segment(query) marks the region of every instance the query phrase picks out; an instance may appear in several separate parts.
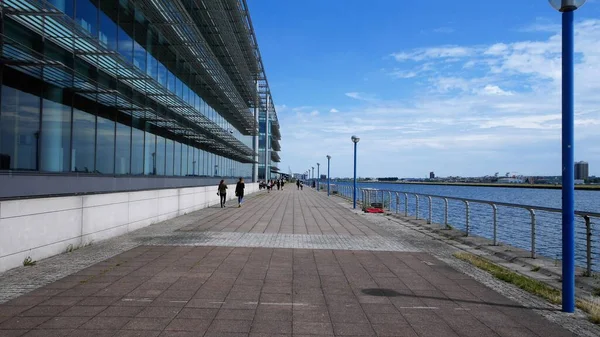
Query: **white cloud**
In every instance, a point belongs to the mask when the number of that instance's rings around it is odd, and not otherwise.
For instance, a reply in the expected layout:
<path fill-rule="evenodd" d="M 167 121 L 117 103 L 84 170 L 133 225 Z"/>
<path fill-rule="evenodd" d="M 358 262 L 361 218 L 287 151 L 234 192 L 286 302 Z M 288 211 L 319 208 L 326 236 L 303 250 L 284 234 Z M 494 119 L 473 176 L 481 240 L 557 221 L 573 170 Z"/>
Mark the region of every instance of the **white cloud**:
<path fill-rule="evenodd" d="M 314 110 L 310 112 L 310 115 L 313 116 L 317 116 L 319 115 L 319 111 L 318 110 Z"/>
<path fill-rule="evenodd" d="M 333 108 L 328 112 L 333 113 L 337 113 L 340 111 L 338 110 L 334 108 Z"/>
<path fill-rule="evenodd" d="M 280 114 L 284 147 L 282 167 L 300 167 L 307 162 L 323 162 L 326 154 L 332 155 L 332 176 L 351 176 L 352 148 L 349 138 L 353 133 L 362 138 L 359 147 L 359 171 L 371 176 L 422 176 L 432 170 L 441 176 L 492 174 L 497 171 L 516 171 L 525 174 L 560 174 L 561 78 L 560 31 L 537 27 L 545 37 L 532 39 L 528 32 L 519 41 L 495 41 L 487 45 L 460 45 L 413 49 L 394 54 L 393 66 L 387 72 L 391 78 L 403 78 L 397 82 L 406 91 L 413 90 L 407 99 L 382 99 L 377 95 L 357 91 L 344 94 L 353 100 L 351 106 L 344 107 L 343 114 L 329 113 L 310 117 L 310 111 L 328 111 L 320 107 L 287 108 L 286 113 Z M 576 35 L 576 160 L 589 160 L 592 174 L 600 175 L 600 135 L 597 131 L 600 124 L 600 39 L 600 20 L 588 20 L 577 24 Z"/>
<path fill-rule="evenodd" d="M 450 27 L 440 27 L 433 30 L 434 33 L 438 33 L 449 34 L 455 32 L 455 29 L 454 29 Z"/>

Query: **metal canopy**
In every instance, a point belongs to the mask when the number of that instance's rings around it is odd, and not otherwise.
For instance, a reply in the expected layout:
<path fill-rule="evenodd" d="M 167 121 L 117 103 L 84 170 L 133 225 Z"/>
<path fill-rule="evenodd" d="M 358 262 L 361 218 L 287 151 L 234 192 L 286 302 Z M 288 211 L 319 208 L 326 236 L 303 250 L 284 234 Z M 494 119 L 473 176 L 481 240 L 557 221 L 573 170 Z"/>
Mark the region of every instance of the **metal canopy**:
<path fill-rule="evenodd" d="M 280 162 L 281 159 L 279 155 L 276 151 L 272 151 L 271 154 L 271 160 L 274 162 L 278 162 L 276 163 Z"/>
<path fill-rule="evenodd" d="M 209 88 L 211 93 L 221 101 L 223 108 L 218 110 L 226 119 L 244 134 L 253 135 L 257 133 L 253 116 L 250 112 L 249 102 L 245 101 L 238 90 L 244 86 L 236 86 L 217 58 L 193 17 L 188 11 L 181 0 L 137 0 L 136 3 L 150 21 L 157 24 L 156 26 L 172 45 L 168 46 L 185 59 L 196 76 L 198 84 Z M 241 75 L 232 77 L 241 81 Z M 245 90 L 251 90 L 251 83 L 249 83 L 250 89 Z"/>
<path fill-rule="evenodd" d="M 115 108 L 123 113 L 142 120 L 173 133 L 189 139 L 191 144 L 198 143 L 198 147 L 244 163 L 253 163 L 253 152 L 245 149 L 223 145 L 223 139 L 219 139 L 212 134 L 202 134 L 199 125 L 179 116 L 168 116 L 156 110 L 146 106 L 142 106 L 131 98 L 124 95 L 120 92 L 106 87 L 99 83 L 76 72 L 62 63 L 54 61 L 50 62 L 42 60 L 44 56 L 28 48 L 6 36 L 2 35 L 3 42 L 0 59 L 3 65 L 58 87 L 71 90 L 77 95 L 96 101 L 105 106 Z"/>
<path fill-rule="evenodd" d="M 226 149 L 228 157 L 241 156 L 248 160 L 245 156 L 255 155 L 252 150 L 220 127 L 179 97 L 170 92 L 155 80 L 134 66 L 117 53 L 104 47 L 93 37 L 70 17 L 56 9 L 46 1 L 36 0 L 23 1 L 17 0 L 4 0 L 2 5 L 6 16 L 14 20 L 63 48 L 76 54 L 76 56 L 115 78 L 154 101 L 154 103 L 172 112 L 184 123 L 190 122 L 196 125 L 191 128 L 206 133 L 215 144 L 222 143 L 233 148 L 233 151 Z M 57 66 L 58 62 L 45 60 L 42 56 L 35 57 L 35 52 L 31 50 L 24 51 L 24 47 L 6 37 L 6 45 L 2 53 L 10 52 L 14 54 L 2 56 L 13 62 L 26 62 L 19 66 L 15 63 L 11 65 L 37 78 L 42 78 L 42 66 L 44 70 L 43 79 L 60 86 L 83 90 L 80 94 L 91 95 L 103 104 L 108 104 L 110 100 L 114 100 L 114 95 L 107 87 L 103 93 L 91 92 L 98 89 L 99 85 L 93 85 L 91 80 L 87 79 L 78 80 L 79 75 L 72 79 L 70 73 L 72 69 L 61 75 L 48 71 L 49 67 L 66 68 L 65 66 Z M 121 97 L 116 106 L 120 107 L 128 104 L 123 102 L 131 99 Z M 135 111 L 148 111 L 148 107 L 135 107 Z M 33 55 L 27 58 L 26 54 Z"/>

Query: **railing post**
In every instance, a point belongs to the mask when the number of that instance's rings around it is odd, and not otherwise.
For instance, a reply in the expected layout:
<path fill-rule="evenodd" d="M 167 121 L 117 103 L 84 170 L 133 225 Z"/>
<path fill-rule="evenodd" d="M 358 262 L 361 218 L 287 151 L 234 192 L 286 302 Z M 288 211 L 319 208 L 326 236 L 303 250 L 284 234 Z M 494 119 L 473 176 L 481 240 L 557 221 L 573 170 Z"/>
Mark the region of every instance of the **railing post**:
<path fill-rule="evenodd" d="M 493 210 L 493 245 L 496 246 L 497 244 L 497 207 L 496 205 L 492 203 L 491 205 Z"/>
<path fill-rule="evenodd" d="M 415 195 L 416 201 L 416 220 L 420 219 L 419 218 L 419 197 L 416 193 Z"/>
<path fill-rule="evenodd" d="M 399 193 L 397 192 L 395 192 L 396 198 L 396 212 L 394 213 L 398 214 L 399 212 Z"/>
<path fill-rule="evenodd" d="M 430 196 L 428 196 L 429 207 L 429 211 L 428 224 L 431 224 L 432 222 L 432 197 Z"/>
<path fill-rule="evenodd" d="M 404 193 L 405 199 L 405 216 L 408 217 L 408 194 L 406 193 Z"/>
<path fill-rule="evenodd" d="M 447 229 L 448 227 L 448 199 L 446 198 L 444 198 L 445 207 L 444 218 L 444 223 Z"/>
<path fill-rule="evenodd" d="M 536 243 L 535 236 L 536 218 L 535 211 L 532 209 L 527 209 L 530 211 L 531 217 L 531 258 L 534 259 L 536 258 Z"/>
<path fill-rule="evenodd" d="M 389 201 L 389 206 L 388 208 L 391 213 L 392 210 L 392 192 L 390 191 L 388 191 Z"/>
<path fill-rule="evenodd" d="M 590 217 L 586 214 L 584 217 L 586 229 L 586 276 L 591 276 L 592 274 L 592 234 Z"/>
<path fill-rule="evenodd" d="M 465 200 L 464 202 L 466 207 L 466 236 L 469 236 L 469 202 Z"/>

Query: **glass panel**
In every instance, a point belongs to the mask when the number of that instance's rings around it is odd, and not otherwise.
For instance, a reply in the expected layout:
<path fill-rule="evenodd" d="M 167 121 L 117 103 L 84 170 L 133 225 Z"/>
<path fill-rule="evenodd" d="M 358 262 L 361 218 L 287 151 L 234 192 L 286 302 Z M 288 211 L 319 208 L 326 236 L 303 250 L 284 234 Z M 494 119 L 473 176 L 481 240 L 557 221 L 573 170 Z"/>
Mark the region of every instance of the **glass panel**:
<path fill-rule="evenodd" d="M 160 84 L 166 87 L 167 85 L 167 70 L 165 66 L 162 63 L 158 62 L 158 80 Z"/>
<path fill-rule="evenodd" d="M 188 174 L 188 170 L 189 148 L 187 145 L 183 144 L 182 147 L 182 155 L 181 174 L 182 176 L 186 176 Z"/>
<path fill-rule="evenodd" d="M 74 108 L 73 111 L 73 138 L 71 154 L 72 159 L 71 164 L 72 165 L 71 170 L 78 172 L 94 172 L 95 134 L 95 116 Z"/>
<path fill-rule="evenodd" d="M 156 135 L 146 131 L 145 136 L 145 150 L 146 148 L 145 157 L 145 174 L 150 175 L 156 175 Z"/>
<path fill-rule="evenodd" d="M 147 53 L 148 60 L 147 69 L 147 74 L 156 80 L 158 80 L 158 62 L 154 57 L 149 54 L 151 53 Z"/>
<path fill-rule="evenodd" d="M 98 10 L 96 6 L 92 2 L 88 0 L 77 0 L 76 5 L 76 21 L 86 30 L 93 36 L 97 36 Z"/>
<path fill-rule="evenodd" d="M 176 176 L 180 176 L 181 174 L 181 143 L 177 142 L 175 142 L 174 155 L 174 175 Z"/>
<path fill-rule="evenodd" d="M 137 175 L 144 174 L 144 131 L 137 127 L 141 127 L 139 119 L 134 119 L 134 124 L 132 128 L 132 145 L 131 168 L 131 175 Z"/>
<path fill-rule="evenodd" d="M 156 174 L 159 175 L 165 175 L 165 138 L 158 136 L 157 135 L 156 158 Z"/>
<path fill-rule="evenodd" d="M 20 91 L 10 87 L 2 86 L 2 104 L 0 112 L 0 169 L 11 169 L 38 170 L 38 147 L 40 108 L 40 98 L 34 95 Z"/>
<path fill-rule="evenodd" d="M 133 41 L 131 37 L 120 27 L 118 29 L 118 49 L 119 53 L 123 55 L 125 58 L 131 62 L 133 62 Z"/>
<path fill-rule="evenodd" d="M 113 50 L 117 50 L 117 26 L 114 21 L 111 20 L 107 15 L 100 11 L 100 16 L 99 39 L 101 44 Z"/>
<path fill-rule="evenodd" d="M 145 72 L 146 70 L 146 51 L 136 42 L 134 42 L 134 58 L 133 62 L 136 67 Z"/>
<path fill-rule="evenodd" d="M 168 90 L 174 93 L 175 93 L 175 85 L 176 81 L 175 77 L 171 72 L 167 70 L 167 84 Z"/>
<path fill-rule="evenodd" d="M 72 0 L 49 0 L 49 2 L 53 5 L 59 10 L 63 12 L 71 17 L 73 17 L 73 7 L 74 1 Z"/>
<path fill-rule="evenodd" d="M 42 111 L 41 150 L 41 161 L 40 166 L 42 171 L 59 172 L 69 171 L 71 127 L 71 107 L 45 99 L 44 98 Z"/>
<path fill-rule="evenodd" d="M 116 174 L 130 174 L 130 155 L 131 133 L 131 127 L 123 124 L 117 123 L 116 140 L 117 140 L 116 147 Z"/>
<path fill-rule="evenodd" d="M 174 143 L 172 140 L 168 139 L 166 141 L 166 152 L 165 159 L 166 157 L 165 164 L 166 162 L 165 174 L 171 177 L 174 173 L 173 169 L 174 157 Z"/>
<path fill-rule="evenodd" d="M 97 131 L 96 154 L 96 172 L 104 174 L 113 174 L 114 172 L 115 132 L 115 122 L 104 118 L 98 117 L 97 120 Z"/>

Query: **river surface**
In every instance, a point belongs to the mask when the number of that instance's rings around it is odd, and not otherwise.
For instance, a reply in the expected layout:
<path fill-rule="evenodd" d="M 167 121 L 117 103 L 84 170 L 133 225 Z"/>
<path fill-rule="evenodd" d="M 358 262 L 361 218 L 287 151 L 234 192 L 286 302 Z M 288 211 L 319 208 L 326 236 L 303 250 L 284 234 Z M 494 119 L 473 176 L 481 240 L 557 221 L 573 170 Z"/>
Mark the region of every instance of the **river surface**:
<path fill-rule="evenodd" d="M 359 188 L 367 188 L 393 191 L 385 194 L 382 201 L 394 211 L 416 217 L 416 197 L 411 193 L 420 194 L 418 212 L 419 218 L 426 220 L 429 216 L 429 199 L 424 195 L 430 195 L 459 198 L 561 209 L 561 189 L 513 188 L 474 186 L 432 185 L 380 183 L 358 183 Z M 561 230 L 562 226 L 561 213 L 544 211 L 534 209 L 535 225 L 535 240 L 532 240 L 532 215 L 529 209 L 497 205 L 496 235 L 498 242 L 532 251 L 532 245 L 537 254 L 558 260 L 562 258 L 561 249 L 562 245 Z M 494 235 L 493 208 L 487 203 L 470 202 L 469 207 L 469 233 L 491 239 Z M 575 190 L 576 211 L 600 213 L 600 191 Z M 587 261 L 587 245 L 585 220 L 581 217 L 576 215 L 576 261 L 578 265 L 585 266 Z M 455 228 L 466 230 L 466 204 L 459 200 L 448 200 L 448 224 Z M 600 218 L 591 216 L 591 245 L 593 269 L 600 272 Z M 443 224 L 445 220 L 445 204 L 443 198 L 432 198 L 432 222 Z M 331 182 L 338 185 L 351 185 L 351 183 Z M 379 193 L 376 200 L 381 203 L 382 197 Z M 408 198 L 403 194 L 408 192 Z M 371 202 L 376 197 L 372 195 Z"/>

